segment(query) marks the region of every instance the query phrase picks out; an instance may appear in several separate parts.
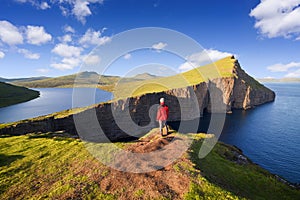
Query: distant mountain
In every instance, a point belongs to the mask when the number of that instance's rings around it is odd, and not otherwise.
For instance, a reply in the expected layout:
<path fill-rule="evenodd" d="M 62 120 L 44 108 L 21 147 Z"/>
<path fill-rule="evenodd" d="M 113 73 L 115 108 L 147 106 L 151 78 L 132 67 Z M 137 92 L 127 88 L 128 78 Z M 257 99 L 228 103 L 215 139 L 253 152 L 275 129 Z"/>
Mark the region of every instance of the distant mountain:
<path fill-rule="evenodd" d="M 16 85 L 28 87 L 33 88 L 47 88 L 62 87 L 62 88 L 78 86 L 79 87 L 95 87 L 93 86 L 97 85 L 100 87 L 110 87 L 105 89 L 109 90 L 120 78 L 121 77 L 115 76 L 107 76 L 99 75 L 98 73 L 94 72 L 89 72 L 85 71 L 87 72 L 82 72 L 75 74 L 64 76 L 57 77 L 53 78 L 47 78 L 39 80 L 28 80 L 30 79 L 24 80 L 26 79 L 14 81 L 12 83 Z M 76 85 L 74 85 L 75 80 L 76 81 Z"/>
<path fill-rule="evenodd" d="M 0 77 L 0 82 L 6 82 L 10 79 L 3 78 Z"/>
<path fill-rule="evenodd" d="M 23 81 L 21 82 L 28 81 L 29 81 L 41 80 L 46 79 L 51 77 L 39 76 L 41 77 L 37 77 L 21 78 L 10 78 L 12 79 L 5 78 L 1 78 L 0 76 L 0 81 L 3 82 L 12 82 Z"/>
<path fill-rule="evenodd" d="M 143 74 L 138 74 L 131 78 L 143 80 L 145 80 L 157 78 L 160 76 L 153 75 L 149 73 L 141 73 Z"/>
<path fill-rule="evenodd" d="M 23 87 L 21 87 L 17 86 L 2 82 L 0 82 L 0 107 L 3 107 L 19 103 L 31 100 L 32 99 L 39 97 L 39 92 Z"/>
<path fill-rule="evenodd" d="M 271 78 L 258 78 L 257 80 L 262 83 L 295 83 L 300 82 L 300 78 L 283 78 L 279 79 Z"/>

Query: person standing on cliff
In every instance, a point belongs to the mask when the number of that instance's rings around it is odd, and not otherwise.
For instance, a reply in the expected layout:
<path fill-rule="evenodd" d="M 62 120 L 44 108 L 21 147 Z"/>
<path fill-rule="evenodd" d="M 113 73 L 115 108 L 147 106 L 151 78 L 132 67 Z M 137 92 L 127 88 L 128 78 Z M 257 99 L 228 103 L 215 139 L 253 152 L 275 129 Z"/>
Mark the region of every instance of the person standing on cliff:
<path fill-rule="evenodd" d="M 159 127 L 160 133 L 163 137 L 163 128 L 166 127 L 166 133 L 168 133 L 168 128 L 166 123 L 168 118 L 169 113 L 169 109 L 167 105 L 165 105 L 164 98 L 160 98 L 160 104 L 157 111 L 157 115 L 156 119 L 159 123 Z"/>

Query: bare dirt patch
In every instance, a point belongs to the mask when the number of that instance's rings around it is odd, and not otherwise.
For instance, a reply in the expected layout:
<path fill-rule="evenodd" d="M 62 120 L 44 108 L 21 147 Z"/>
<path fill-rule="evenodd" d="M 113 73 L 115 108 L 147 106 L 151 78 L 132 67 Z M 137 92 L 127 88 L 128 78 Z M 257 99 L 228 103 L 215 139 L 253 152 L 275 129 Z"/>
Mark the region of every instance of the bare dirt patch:
<path fill-rule="evenodd" d="M 73 167 L 75 167 L 74 171 L 77 175 L 84 174 L 88 174 L 89 179 L 98 184 L 104 194 L 112 194 L 119 199 L 159 199 L 163 198 L 172 199 L 183 199 L 184 194 L 188 192 L 190 183 L 190 174 L 187 172 L 175 170 L 173 166 L 177 163 L 182 162 L 190 162 L 187 158 L 182 157 L 174 163 L 155 171 L 144 173 L 133 173 L 121 171 L 102 165 L 100 165 L 96 162 L 91 160 L 89 163 L 85 162 L 83 167 L 80 163 L 75 163 Z M 163 148 L 169 145 L 176 145 L 176 139 L 174 142 L 174 137 L 172 134 L 164 137 L 162 137 L 157 133 L 155 133 L 141 140 L 127 146 L 126 150 L 131 152 L 138 153 L 152 152 Z M 122 157 L 118 160 L 124 165 L 129 165 L 133 161 L 126 157 Z M 163 158 L 157 157 L 157 159 L 165 159 Z M 138 167 L 143 167 L 143 165 Z"/>

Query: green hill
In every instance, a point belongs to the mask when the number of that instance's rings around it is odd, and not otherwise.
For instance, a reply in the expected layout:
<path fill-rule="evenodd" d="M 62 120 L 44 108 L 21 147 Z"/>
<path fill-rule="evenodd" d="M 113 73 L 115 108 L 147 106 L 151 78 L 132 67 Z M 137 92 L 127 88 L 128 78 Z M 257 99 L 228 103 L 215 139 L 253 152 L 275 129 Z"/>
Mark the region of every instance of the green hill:
<path fill-rule="evenodd" d="M 51 77 L 39 76 L 41 77 L 37 77 L 21 78 L 1 78 L 0 76 L 0 82 L 6 82 L 10 83 L 15 82 L 26 82 L 40 80 L 46 79 Z"/>
<path fill-rule="evenodd" d="M 158 78 L 158 76 L 147 73 L 141 73 L 143 74 L 138 74 L 132 77 L 133 78 L 139 80 L 144 80 Z"/>
<path fill-rule="evenodd" d="M 13 84 L 33 88 L 52 88 L 59 87 L 64 88 L 77 86 L 75 87 L 95 87 L 95 85 L 101 88 L 103 87 L 104 89 L 109 90 L 109 88 L 113 86 L 120 78 L 116 76 L 102 76 L 98 74 L 95 72 L 81 72 L 81 73 L 70 75 L 53 78 L 48 78 L 40 80 L 36 80 L 32 81 L 30 80 L 26 80 L 14 81 Z M 76 85 L 73 84 L 76 79 Z"/>
<path fill-rule="evenodd" d="M 32 99 L 39 97 L 39 92 L 23 87 L 16 86 L 9 84 L 1 82 L 0 83 L 0 107 L 3 107 L 19 103 L 31 100 Z"/>

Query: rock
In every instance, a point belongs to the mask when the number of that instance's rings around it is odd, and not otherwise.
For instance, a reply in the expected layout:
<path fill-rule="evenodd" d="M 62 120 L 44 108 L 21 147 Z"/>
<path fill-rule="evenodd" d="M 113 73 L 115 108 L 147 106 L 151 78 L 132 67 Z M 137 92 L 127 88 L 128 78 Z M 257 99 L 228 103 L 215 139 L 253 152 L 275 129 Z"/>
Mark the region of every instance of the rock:
<path fill-rule="evenodd" d="M 170 116 L 169 121 L 192 120 L 201 116 L 203 112 L 226 113 L 231 113 L 233 109 L 249 109 L 268 102 L 274 101 L 275 97 L 275 93 L 259 83 L 245 72 L 236 60 L 231 77 L 216 78 L 207 82 L 202 82 L 196 85 L 173 89 L 162 92 L 146 94 L 136 97 L 132 97 L 99 104 L 80 113 L 57 119 L 53 117 L 38 118 L 17 123 L 17 125 L 9 125 L 0 129 L 0 134 L 20 135 L 35 132 L 47 132 L 64 131 L 75 135 L 79 132 L 81 137 L 85 140 L 94 142 L 125 139 L 131 137 L 138 137 L 143 134 L 148 132 L 156 126 L 155 121 L 155 117 L 158 104 L 160 98 L 164 97 L 170 110 Z M 241 163 L 243 159 L 241 156 Z"/>

